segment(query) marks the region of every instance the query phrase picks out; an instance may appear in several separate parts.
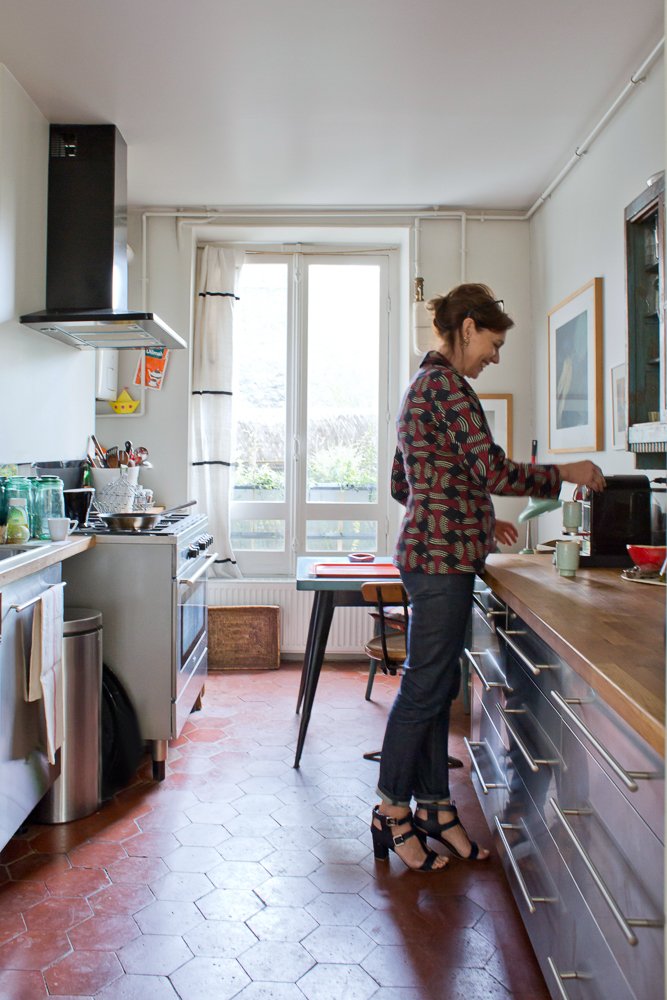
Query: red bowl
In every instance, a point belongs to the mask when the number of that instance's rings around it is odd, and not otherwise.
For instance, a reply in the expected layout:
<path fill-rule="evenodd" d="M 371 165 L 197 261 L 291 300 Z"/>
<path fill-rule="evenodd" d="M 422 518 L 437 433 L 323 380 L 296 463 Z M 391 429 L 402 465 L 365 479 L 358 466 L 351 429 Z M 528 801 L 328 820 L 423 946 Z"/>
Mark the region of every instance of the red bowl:
<path fill-rule="evenodd" d="M 667 546 L 647 545 L 638 545 L 628 544 L 626 547 L 629 555 L 635 565 L 640 566 L 649 566 L 654 568 L 660 570 L 667 557 Z"/>

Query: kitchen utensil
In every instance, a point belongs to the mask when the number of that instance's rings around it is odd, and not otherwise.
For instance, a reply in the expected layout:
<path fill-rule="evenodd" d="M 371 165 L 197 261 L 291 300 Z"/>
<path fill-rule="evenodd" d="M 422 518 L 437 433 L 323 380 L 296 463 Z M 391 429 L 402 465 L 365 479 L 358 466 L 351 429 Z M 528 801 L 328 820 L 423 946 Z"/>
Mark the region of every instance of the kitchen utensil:
<path fill-rule="evenodd" d="M 143 446 L 138 446 L 134 453 L 137 464 L 146 464 L 149 457 L 148 449 Z"/>
<path fill-rule="evenodd" d="M 667 556 L 667 546 L 653 545 L 645 545 L 629 544 L 626 546 L 628 554 L 636 566 L 649 566 L 654 568 L 657 573 L 664 564 Z"/>
<path fill-rule="evenodd" d="M 130 440 L 126 440 L 124 444 L 124 448 L 127 453 L 129 458 L 135 460 L 135 455 L 132 443 Z"/>
<path fill-rule="evenodd" d="M 131 531 L 138 532 L 153 529 L 162 518 L 171 513 L 196 504 L 196 500 L 192 500 L 185 503 L 171 507 L 159 512 L 100 513 L 99 517 L 106 523 L 111 531 Z"/>
<path fill-rule="evenodd" d="M 575 577 L 580 561 L 580 547 L 578 542 L 572 541 L 558 540 L 556 543 L 555 560 L 557 569 L 560 575 L 571 578 Z"/>
<path fill-rule="evenodd" d="M 95 435 L 90 436 L 97 457 L 98 463 L 100 468 L 106 467 L 106 458 L 104 449 L 101 446 Z"/>
<path fill-rule="evenodd" d="M 70 519 L 66 517 L 58 517 L 54 518 L 48 518 L 48 524 L 49 536 L 52 541 L 62 541 L 66 540 L 67 536 L 78 527 L 78 521 Z"/>

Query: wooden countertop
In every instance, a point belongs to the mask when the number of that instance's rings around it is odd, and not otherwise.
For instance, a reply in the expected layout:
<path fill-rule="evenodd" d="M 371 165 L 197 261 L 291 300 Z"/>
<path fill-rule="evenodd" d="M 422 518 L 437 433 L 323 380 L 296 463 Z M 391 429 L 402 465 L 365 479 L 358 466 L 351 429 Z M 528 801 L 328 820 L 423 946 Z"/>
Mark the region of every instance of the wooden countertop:
<path fill-rule="evenodd" d="M 28 550 L 19 556 L 4 560 L 0 559 L 0 589 L 12 583 L 33 573 L 85 551 L 95 545 L 95 536 L 82 535 L 78 536 L 71 536 L 64 542 L 40 542 L 32 541 L 15 547 Z"/>
<path fill-rule="evenodd" d="M 483 576 L 486 583 L 626 721 L 662 756 L 665 751 L 665 619 L 666 587 L 623 581 L 620 569 L 580 568 L 574 578 L 560 577 L 552 564 L 550 554 L 529 555 L 493 555 L 488 558 Z"/>

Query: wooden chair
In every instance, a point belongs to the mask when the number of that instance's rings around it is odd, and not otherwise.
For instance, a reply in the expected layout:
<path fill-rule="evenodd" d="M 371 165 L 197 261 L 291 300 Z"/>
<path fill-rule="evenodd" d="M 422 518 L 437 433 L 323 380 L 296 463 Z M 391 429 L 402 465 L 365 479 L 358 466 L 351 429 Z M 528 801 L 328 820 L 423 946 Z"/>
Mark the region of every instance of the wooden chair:
<path fill-rule="evenodd" d="M 365 601 L 376 606 L 372 616 L 376 623 L 376 634 L 365 644 L 364 649 L 370 661 L 365 699 L 370 700 L 374 680 L 378 665 L 384 674 L 395 676 L 406 660 L 406 635 L 409 610 L 406 590 L 400 582 L 377 583 L 373 582 L 364 582 L 361 587 L 362 596 Z"/>

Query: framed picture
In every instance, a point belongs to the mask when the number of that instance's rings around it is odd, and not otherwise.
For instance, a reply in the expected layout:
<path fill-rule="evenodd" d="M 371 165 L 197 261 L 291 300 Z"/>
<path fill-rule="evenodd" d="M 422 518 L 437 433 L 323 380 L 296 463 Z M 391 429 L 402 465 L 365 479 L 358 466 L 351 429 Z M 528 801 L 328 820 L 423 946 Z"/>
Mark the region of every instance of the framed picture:
<path fill-rule="evenodd" d="M 512 403 L 513 399 L 512 394 L 507 393 L 503 394 L 478 394 L 494 441 L 503 448 L 507 456 L 511 457 L 513 444 L 512 437 Z"/>
<path fill-rule="evenodd" d="M 626 364 L 622 363 L 611 368 L 612 429 L 612 443 L 614 449 L 625 449 L 627 437 L 627 408 L 626 383 L 627 373 Z"/>
<path fill-rule="evenodd" d="M 602 278 L 595 278 L 563 301 L 548 313 L 548 348 L 549 452 L 563 452 L 598 451 L 603 447 L 602 334 Z"/>

